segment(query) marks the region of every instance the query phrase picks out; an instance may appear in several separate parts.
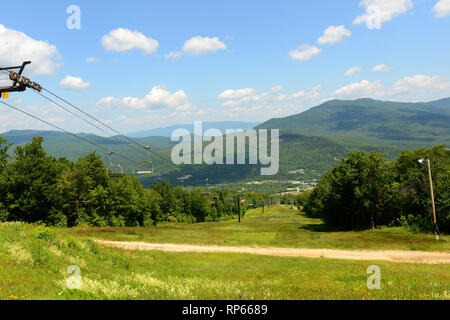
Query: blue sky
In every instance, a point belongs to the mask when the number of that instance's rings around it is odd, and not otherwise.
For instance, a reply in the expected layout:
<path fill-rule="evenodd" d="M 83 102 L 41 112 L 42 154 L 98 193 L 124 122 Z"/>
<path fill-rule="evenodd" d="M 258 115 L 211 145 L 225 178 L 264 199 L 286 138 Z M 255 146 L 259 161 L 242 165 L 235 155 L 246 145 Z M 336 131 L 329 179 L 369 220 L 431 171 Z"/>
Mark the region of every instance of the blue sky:
<path fill-rule="evenodd" d="M 426 101 L 450 96 L 450 36 L 450 0 L 276 1 L 114 1 L 47 1 L 8 4 L 8 14 L 2 14 L 0 21 L 0 65 L 5 66 L 25 60 L 33 60 L 27 76 L 124 132 L 150 129 L 180 123 L 190 123 L 195 120 L 214 121 L 238 120 L 255 122 L 297 113 L 330 99 L 350 99 L 369 97 L 386 100 Z M 12 94 L 9 102 L 71 131 L 102 133 L 69 115 L 28 90 L 26 93 Z M 47 126 L 0 107 L 0 132 L 12 129 L 51 129 Z M 80 7 L 80 29 L 68 29 L 66 23 L 70 15 L 66 11 L 71 4 Z"/>

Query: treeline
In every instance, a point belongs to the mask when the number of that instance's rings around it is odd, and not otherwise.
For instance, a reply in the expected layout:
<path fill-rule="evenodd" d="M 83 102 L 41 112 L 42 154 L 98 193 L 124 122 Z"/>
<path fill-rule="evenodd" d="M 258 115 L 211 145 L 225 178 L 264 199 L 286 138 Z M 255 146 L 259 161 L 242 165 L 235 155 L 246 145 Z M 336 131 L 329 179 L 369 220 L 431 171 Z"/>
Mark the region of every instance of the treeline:
<path fill-rule="evenodd" d="M 181 187 L 172 187 L 169 182 L 153 183 L 152 189 L 145 189 L 136 177 L 126 175 L 121 178 L 110 178 L 100 156 L 94 153 L 72 162 L 64 158 L 57 159 L 48 155 L 42 147 L 43 137 L 36 137 L 29 143 L 24 146 L 17 146 L 10 157 L 8 151 L 11 147 L 4 138 L 0 136 L 0 221 L 11 221 L 38 222 L 58 226 L 76 226 L 82 224 L 88 224 L 94 226 L 148 226 L 163 221 L 177 221 L 194 222 L 227 220 L 238 214 L 237 192 L 230 190 L 206 190 L 199 188 L 188 190 Z M 262 193 L 247 193 L 241 195 L 242 202 L 240 207 L 243 215 L 248 207 L 260 202 L 268 196 Z"/>
<path fill-rule="evenodd" d="M 346 229 L 365 228 L 370 228 L 382 225 L 403 225 L 415 230 L 432 230 L 433 217 L 428 174 L 427 163 L 418 163 L 418 159 L 430 159 L 433 182 L 437 221 L 440 231 L 450 232 L 450 150 L 442 145 L 427 149 L 423 148 L 412 151 L 403 151 L 395 162 L 388 161 L 379 153 L 352 152 L 340 163 L 335 165 L 334 169 L 323 176 L 315 189 L 309 194 L 302 195 L 298 200 L 307 215 L 311 217 L 321 218 L 329 225 Z"/>

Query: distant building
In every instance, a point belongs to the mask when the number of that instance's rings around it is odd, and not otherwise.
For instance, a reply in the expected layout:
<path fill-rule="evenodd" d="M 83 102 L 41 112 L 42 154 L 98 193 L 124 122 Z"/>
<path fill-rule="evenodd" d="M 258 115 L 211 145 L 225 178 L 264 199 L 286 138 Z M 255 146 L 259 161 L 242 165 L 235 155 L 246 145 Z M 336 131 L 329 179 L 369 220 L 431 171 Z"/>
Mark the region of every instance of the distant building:
<path fill-rule="evenodd" d="M 299 168 L 299 169 L 287 172 L 289 173 L 287 174 L 305 174 L 305 170 L 303 168 Z"/>

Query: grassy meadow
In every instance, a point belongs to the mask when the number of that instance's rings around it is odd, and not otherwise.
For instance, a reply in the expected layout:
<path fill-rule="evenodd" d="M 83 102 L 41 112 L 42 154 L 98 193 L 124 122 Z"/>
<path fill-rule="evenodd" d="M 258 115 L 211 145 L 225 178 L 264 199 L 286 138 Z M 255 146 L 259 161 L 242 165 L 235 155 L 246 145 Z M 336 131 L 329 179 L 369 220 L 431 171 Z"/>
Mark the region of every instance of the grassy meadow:
<path fill-rule="evenodd" d="M 78 237 L 89 237 L 98 239 L 124 241 L 142 241 L 156 243 L 179 243 L 209 245 L 242 246 L 320 248 L 341 249 L 388 249 L 434 251 L 450 251 L 450 243 L 445 235 L 441 235 L 441 241 L 435 241 L 433 234 L 414 233 L 400 227 L 390 228 L 384 227 L 373 230 L 351 231 L 343 231 L 333 230 L 323 224 L 321 220 L 308 218 L 294 210 L 288 204 L 264 209 L 264 215 L 261 208 L 249 210 L 242 219 L 240 225 L 237 219 L 215 223 L 208 222 L 191 224 L 187 223 L 170 223 L 162 224 L 157 227 L 122 228 L 118 227 L 92 228 L 77 228 L 72 230 L 71 234 Z"/>
<path fill-rule="evenodd" d="M 238 253 L 179 253 L 148 251 L 126 251 L 118 249 L 100 247 L 93 242 L 92 238 L 190 243 L 238 245 L 257 245 L 356 248 L 368 248 L 372 245 L 378 248 L 388 248 L 390 242 L 394 248 L 449 251 L 447 243 L 443 241 L 438 244 L 429 235 L 415 235 L 399 229 L 395 229 L 355 232 L 331 232 L 322 230 L 319 222 L 304 217 L 284 206 L 267 210 L 263 216 L 259 210 L 250 211 L 239 226 L 236 221 L 199 224 L 169 224 L 152 228 L 60 229 L 22 223 L 0 223 L 0 299 L 246 299 L 450 299 L 450 266 L 400 263 L 264 256 Z M 381 290 L 369 290 L 366 285 L 368 275 L 365 270 L 374 263 L 381 268 Z M 81 289 L 67 290 L 66 281 L 71 275 L 67 273 L 67 268 L 72 265 L 80 267 Z"/>

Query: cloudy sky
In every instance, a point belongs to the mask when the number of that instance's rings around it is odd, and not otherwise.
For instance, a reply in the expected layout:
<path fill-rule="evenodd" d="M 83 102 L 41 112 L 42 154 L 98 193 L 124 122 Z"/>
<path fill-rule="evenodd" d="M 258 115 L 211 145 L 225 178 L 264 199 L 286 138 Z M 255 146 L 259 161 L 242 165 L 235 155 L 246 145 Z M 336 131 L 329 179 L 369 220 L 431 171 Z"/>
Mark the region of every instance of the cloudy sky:
<path fill-rule="evenodd" d="M 60 1 L 43 0 L 36 2 L 15 2 L 8 4 L 8 14 L 2 14 L 0 21 L 0 66 L 18 65 L 24 60 L 33 60 L 25 75 L 123 132 L 149 129 L 197 120 L 210 121 L 226 121 L 235 120 L 256 122 L 298 113 L 329 99 L 351 99 L 368 97 L 385 100 L 412 101 L 426 101 L 450 96 L 450 0 L 274 1 L 206 1 L 114 1 Z M 9 102 L 70 131 L 101 133 L 27 89 L 26 93 L 11 94 Z M 12 129 L 52 129 L 45 125 L 0 106 L 0 133 Z M 76 19 L 77 8 L 70 8 L 74 3 L 80 10 L 80 20 Z M 80 28 L 73 28 L 79 20 Z"/>

